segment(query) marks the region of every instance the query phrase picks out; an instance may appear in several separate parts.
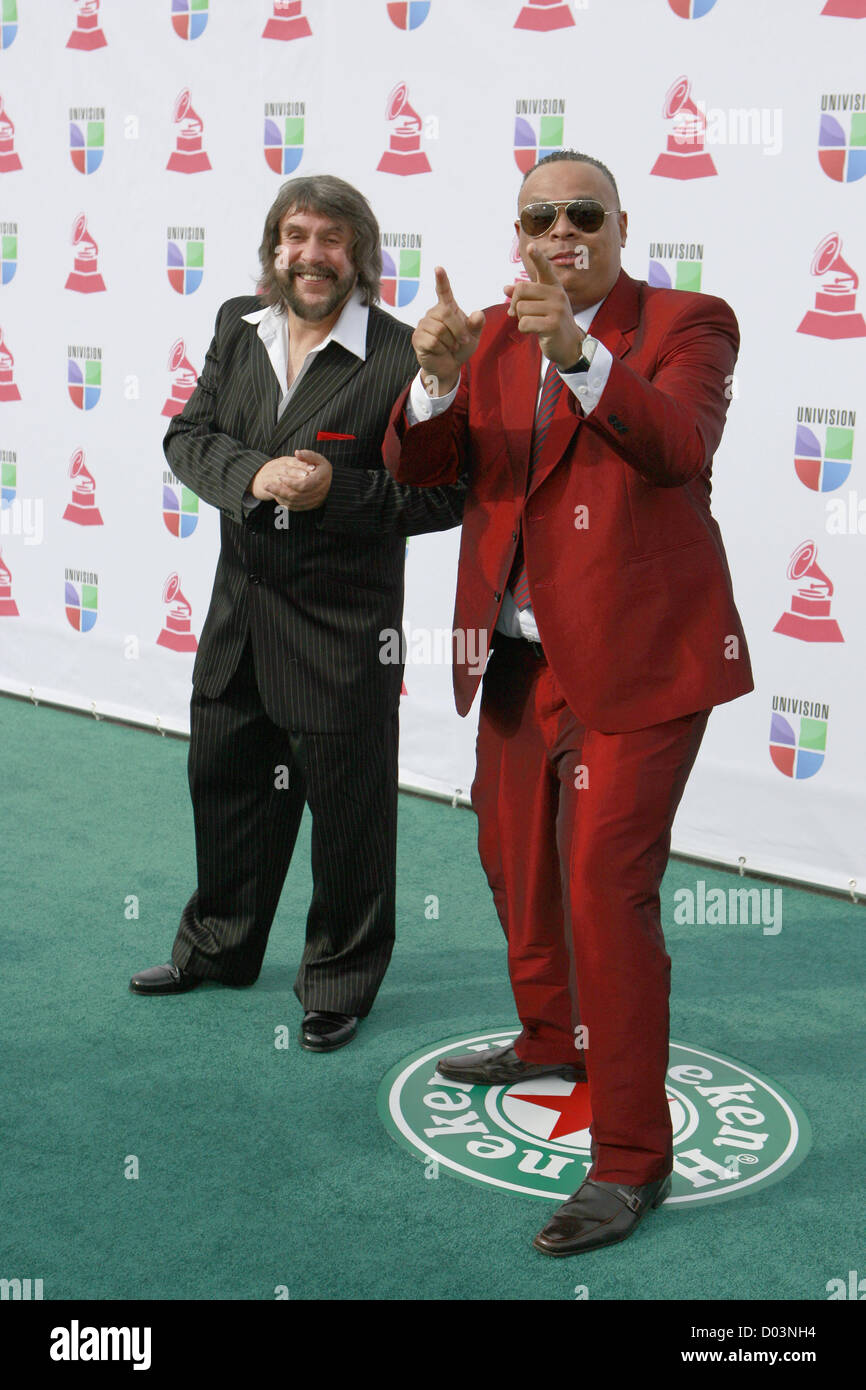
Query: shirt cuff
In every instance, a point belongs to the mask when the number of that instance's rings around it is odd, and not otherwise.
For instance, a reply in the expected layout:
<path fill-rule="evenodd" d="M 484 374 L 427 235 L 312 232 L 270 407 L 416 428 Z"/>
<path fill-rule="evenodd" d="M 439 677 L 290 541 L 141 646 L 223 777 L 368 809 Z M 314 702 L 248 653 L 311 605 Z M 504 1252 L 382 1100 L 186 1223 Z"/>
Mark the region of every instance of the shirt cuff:
<path fill-rule="evenodd" d="M 412 382 L 409 395 L 406 402 L 406 415 L 410 426 L 426 421 L 442 413 L 452 405 L 456 397 L 460 383 L 459 378 L 457 385 L 446 396 L 430 397 L 423 386 L 420 370 Z"/>
<path fill-rule="evenodd" d="M 576 397 L 585 416 L 590 414 L 597 405 L 606 386 L 613 360 L 611 352 L 597 339 L 597 345 L 588 371 L 567 374 L 561 373 L 563 381 Z"/>

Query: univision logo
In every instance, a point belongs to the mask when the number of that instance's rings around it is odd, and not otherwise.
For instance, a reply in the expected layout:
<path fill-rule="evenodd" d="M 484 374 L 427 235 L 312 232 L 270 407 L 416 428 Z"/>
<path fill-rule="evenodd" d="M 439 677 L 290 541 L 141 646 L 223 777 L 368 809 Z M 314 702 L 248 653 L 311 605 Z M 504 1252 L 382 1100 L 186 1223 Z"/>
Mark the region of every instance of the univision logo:
<path fill-rule="evenodd" d="M 794 465 L 798 478 L 810 490 L 821 492 L 835 491 L 847 480 L 852 467 L 856 410 L 799 406 L 797 412 Z M 818 432 L 812 429 L 811 424 L 821 427 Z"/>
<path fill-rule="evenodd" d="M 67 619 L 74 630 L 84 633 L 91 631 L 96 624 L 98 613 L 98 577 L 97 573 L 69 569 L 65 569 L 65 610 Z"/>
<path fill-rule="evenodd" d="M 526 175 L 541 159 L 563 148 L 565 100 L 561 98 L 526 98 L 515 101 L 514 156 L 519 169 Z"/>
<path fill-rule="evenodd" d="M 183 295 L 192 294 L 200 285 L 203 277 L 205 234 L 203 227 L 195 226 L 190 227 L 168 226 L 167 233 L 166 259 L 168 280 L 174 290 Z"/>
<path fill-rule="evenodd" d="M 829 704 L 782 696 L 773 696 L 769 748 L 772 762 L 781 773 L 795 780 L 812 778 L 822 767 L 826 753 L 827 731 L 829 719 Z"/>
<path fill-rule="evenodd" d="M 866 92 L 856 93 L 826 93 L 822 95 L 818 148 L 819 162 L 826 175 L 837 182 L 854 182 L 866 175 Z"/>
<path fill-rule="evenodd" d="M 18 257 L 18 222 L 0 222 L 0 285 L 6 285 L 13 279 L 17 269 Z"/>
<path fill-rule="evenodd" d="M 292 173 L 300 164 L 304 150 L 306 109 L 306 101 L 285 101 L 281 102 L 266 102 L 264 108 L 264 153 L 267 164 L 276 174 L 285 175 Z"/>
<path fill-rule="evenodd" d="M 208 20 L 209 0 L 171 0 L 171 21 L 174 31 L 181 39 L 190 41 L 199 38 L 206 28 Z"/>
<path fill-rule="evenodd" d="M 422 237 L 420 233 L 400 233 L 384 232 L 381 237 L 382 259 L 382 276 L 380 284 L 380 292 L 383 302 L 396 307 L 403 307 L 414 299 L 418 291 L 420 278 Z"/>
<path fill-rule="evenodd" d="M 697 292 L 701 291 L 702 267 L 704 252 L 704 243 L 668 242 L 650 242 L 648 282 L 651 286 Z"/>
<path fill-rule="evenodd" d="M 69 138 L 70 156 L 74 167 L 82 174 L 89 175 L 95 172 L 100 166 L 103 160 L 105 140 L 105 107 L 74 107 L 69 109 Z"/>
<path fill-rule="evenodd" d="M 579 1187 L 591 1167 L 589 1126 L 591 1122 L 588 1084 L 548 1076 L 507 1086 L 482 1086 L 446 1081 L 437 1073 L 437 1060 L 444 1055 L 484 1051 L 514 1042 L 519 1027 L 448 1039 L 423 1047 L 396 1064 L 382 1081 L 378 1095 L 379 1116 L 392 1138 L 425 1163 L 425 1177 L 437 1178 L 441 1172 L 518 1194 L 561 1202 Z M 667 1089 L 674 1135 L 673 1183 L 666 1206 L 723 1201 L 752 1192 L 788 1176 L 805 1158 L 811 1145 L 811 1125 L 798 1103 L 776 1083 L 736 1061 L 702 1048 L 671 1042 Z"/>

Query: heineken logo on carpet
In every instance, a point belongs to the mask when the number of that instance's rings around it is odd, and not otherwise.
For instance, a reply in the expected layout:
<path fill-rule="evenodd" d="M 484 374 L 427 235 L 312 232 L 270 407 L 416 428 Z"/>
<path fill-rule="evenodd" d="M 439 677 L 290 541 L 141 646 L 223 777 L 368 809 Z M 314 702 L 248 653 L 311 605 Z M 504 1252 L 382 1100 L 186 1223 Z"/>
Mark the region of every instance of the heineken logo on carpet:
<path fill-rule="evenodd" d="M 455 1037 L 424 1047 L 396 1064 L 382 1080 L 378 1095 L 379 1115 L 395 1141 L 426 1161 L 428 1177 L 436 1176 L 441 1168 L 465 1180 L 497 1186 L 512 1192 L 562 1201 L 578 1188 L 591 1167 L 589 1086 L 550 1076 L 511 1085 L 482 1086 L 446 1081 L 435 1070 L 440 1057 L 497 1049 L 515 1040 L 518 1028 L 471 1036 Z M 799 1104 L 776 1083 L 728 1057 L 672 1041 L 666 1085 L 674 1132 L 674 1171 L 669 1205 L 716 1202 L 743 1195 L 784 1178 L 803 1161 L 811 1146 L 811 1126 Z"/>

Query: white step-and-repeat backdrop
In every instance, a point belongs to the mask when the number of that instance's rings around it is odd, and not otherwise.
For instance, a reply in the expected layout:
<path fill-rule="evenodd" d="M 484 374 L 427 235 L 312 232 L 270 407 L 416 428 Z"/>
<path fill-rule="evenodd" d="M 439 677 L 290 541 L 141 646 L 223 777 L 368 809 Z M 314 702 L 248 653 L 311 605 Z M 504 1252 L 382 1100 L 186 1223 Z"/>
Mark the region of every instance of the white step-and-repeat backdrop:
<path fill-rule="evenodd" d="M 863 0 L 201 0 L 0 0 L 0 689 L 169 730 L 186 731 L 191 665 L 208 602 L 218 544 L 218 517 L 167 471 L 160 443 L 169 419 L 190 396 L 222 300 L 254 289 L 263 217 L 284 177 L 320 171 L 342 175 L 368 195 L 383 230 L 385 307 L 412 324 L 433 299 L 433 264 L 443 263 L 466 310 L 498 301 L 514 272 L 514 204 L 521 174 L 545 153 L 565 145 L 600 157 L 614 170 L 631 221 L 625 268 L 652 283 L 722 295 L 737 311 L 743 342 L 725 439 L 714 468 L 714 498 L 753 655 L 757 691 L 716 711 L 674 830 L 678 851 L 860 893 L 866 882 L 864 699 L 866 480 L 866 287 L 866 12 Z M 459 721 L 451 704 L 449 638 L 459 533 L 413 539 L 408 547 L 406 621 L 410 659 L 402 705 L 402 782 L 463 800 L 473 776 L 475 720 Z"/>

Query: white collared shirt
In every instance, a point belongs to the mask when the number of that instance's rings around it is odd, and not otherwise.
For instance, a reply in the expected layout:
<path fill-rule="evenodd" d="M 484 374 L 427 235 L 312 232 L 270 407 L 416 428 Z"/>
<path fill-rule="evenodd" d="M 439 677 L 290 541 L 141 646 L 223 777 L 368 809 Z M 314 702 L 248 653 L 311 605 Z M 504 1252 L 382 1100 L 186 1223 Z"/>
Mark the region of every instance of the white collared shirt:
<path fill-rule="evenodd" d="M 562 380 L 577 398 L 584 415 L 589 415 L 597 405 L 606 386 L 613 359 L 609 350 L 598 340 L 588 371 L 568 374 L 562 373 Z M 520 610 L 516 606 L 510 588 L 506 588 L 495 629 L 506 635 L 539 642 L 540 637 L 531 606 Z M 406 413 L 410 426 L 440 415 L 455 401 L 460 382 L 447 396 L 431 397 L 425 392 L 420 371 L 413 381 L 406 405 Z M 578 312 L 574 317 L 576 325 L 587 335 L 594 317 L 603 300 Z M 540 397 L 549 362 L 542 352 L 537 403 Z"/>
<path fill-rule="evenodd" d="M 291 385 L 287 387 L 289 359 L 288 320 L 285 308 L 270 306 L 243 316 L 244 321 L 257 326 L 257 333 L 265 348 L 281 388 L 281 396 L 277 410 L 277 421 L 281 417 L 315 356 L 333 341 L 338 343 L 363 361 L 366 357 L 366 342 L 369 312 L 369 307 L 362 302 L 362 293 L 357 287 L 345 304 L 336 322 L 327 337 L 309 351 Z"/>

